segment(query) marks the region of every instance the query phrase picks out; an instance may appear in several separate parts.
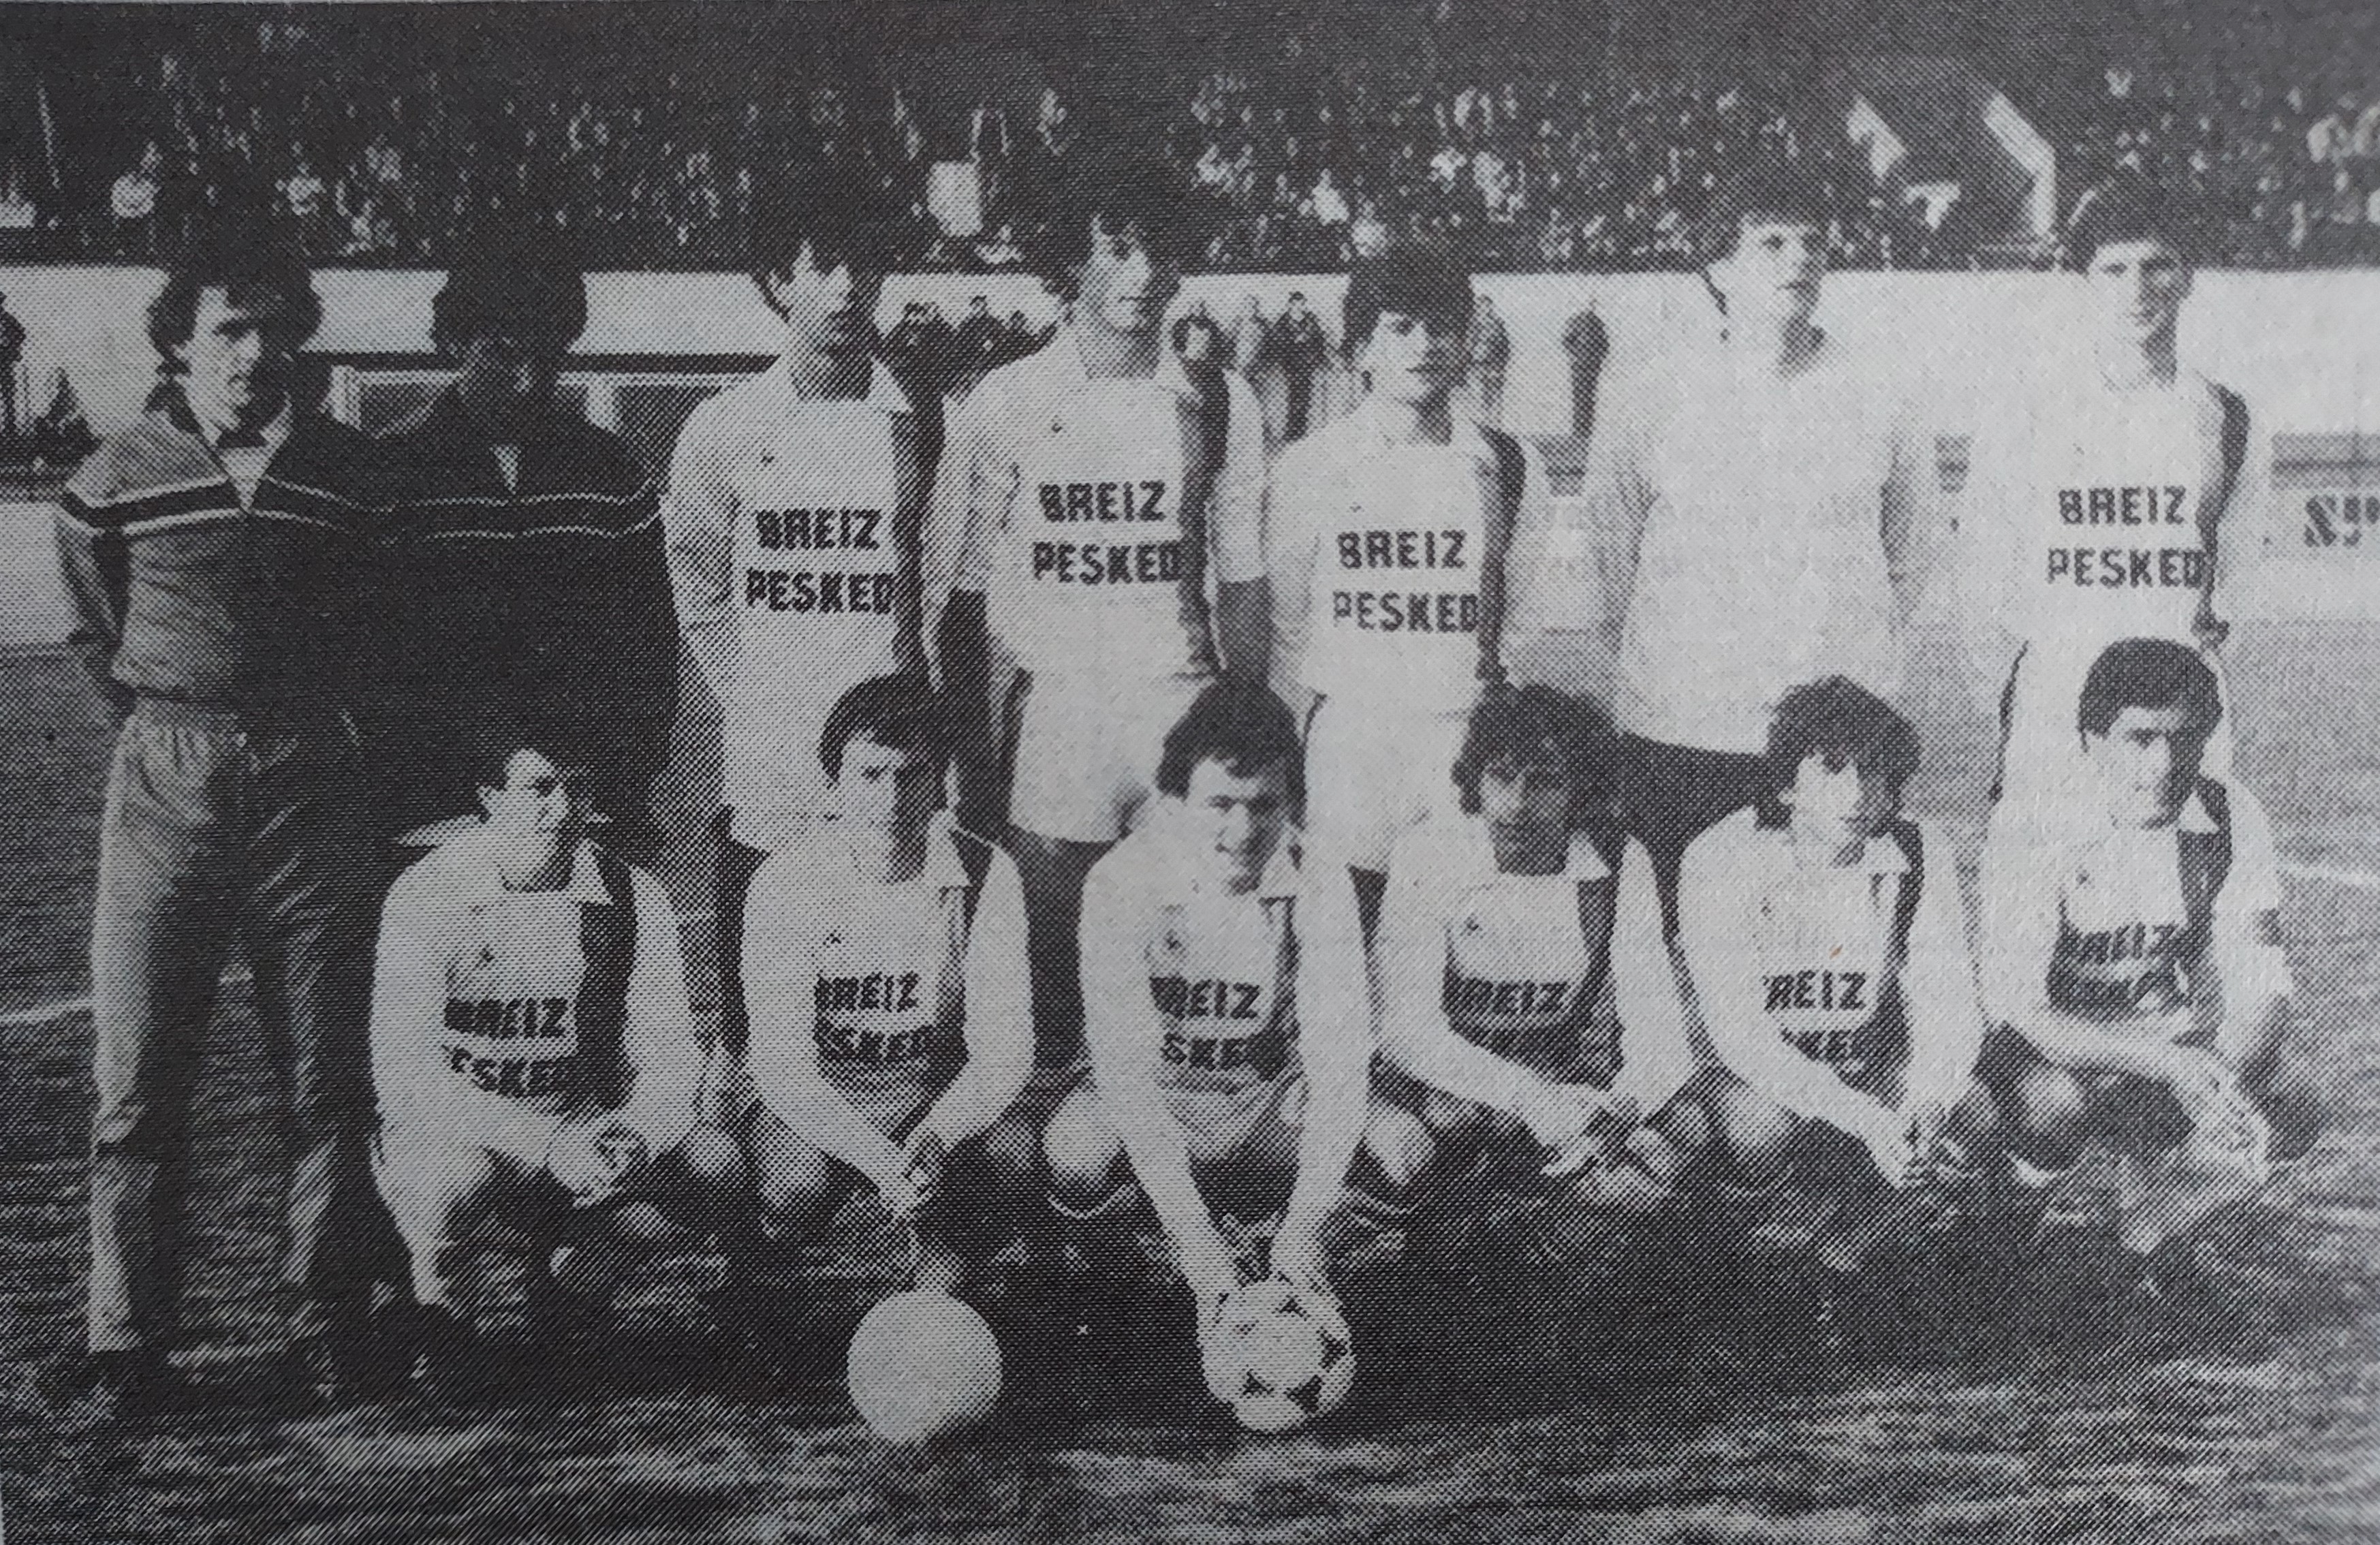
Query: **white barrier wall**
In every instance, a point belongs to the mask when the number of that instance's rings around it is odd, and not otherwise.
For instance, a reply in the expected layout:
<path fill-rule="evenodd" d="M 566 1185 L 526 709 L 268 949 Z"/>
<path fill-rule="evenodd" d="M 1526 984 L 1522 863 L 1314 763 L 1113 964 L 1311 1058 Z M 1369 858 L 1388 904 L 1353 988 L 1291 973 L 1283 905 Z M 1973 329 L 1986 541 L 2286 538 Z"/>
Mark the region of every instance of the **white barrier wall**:
<path fill-rule="evenodd" d="M 2380 271 L 2203 274 L 2186 322 L 2185 351 L 2193 363 L 2246 395 L 2258 425 L 2250 462 L 2260 507 L 2251 513 L 2265 562 L 2248 603 L 2292 614 L 2380 614 L 2380 535 L 2364 543 L 2363 529 L 2380 518 Z M 1841 274 L 1831 279 L 1822 318 L 1842 345 L 1901 384 L 1924 423 L 1950 439 L 1966 435 L 1998 385 L 2076 346 L 2081 281 L 2068 275 L 2024 274 Z M 1504 419 L 1515 430 L 1560 434 L 1570 428 L 1570 365 L 1559 341 L 1566 322 L 1590 306 L 1603 317 L 1612 343 L 1606 393 L 1625 393 L 1629 377 L 1709 336 L 1715 316 L 1696 277 L 1675 274 L 1488 276 L 1479 282 L 1507 320 L 1514 347 Z M 160 281 L 153 269 L 0 266 L 0 292 L 30 332 L 25 364 L 38 403 L 62 367 L 102 432 L 135 410 L 153 374 L 143 313 Z M 609 355 L 753 354 L 771 347 L 774 324 L 746 279 L 735 274 L 609 274 L 592 276 L 585 353 Z M 427 351 L 430 301 L 442 279 L 435 272 L 332 271 L 318 276 L 328 314 L 315 346 L 325 352 L 397 354 Z M 888 284 L 880 310 L 888 325 L 908 298 L 932 298 L 954 320 L 974 294 L 986 294 L 994 312 L 1047 320 L 1055 307 L 1031 278 L 927 274 Z M 1182 304 L 1202 298 L 1227 322 L 1253 294 L 1273 313 L 1298 288 L 1334 325 L 1343 277 L 1221 274 L 1192 281 Z M 21 516 L 0 533 L 0 602 L 41 604 L 18 586 L 38 581 L 47 558 L 29 552 Z"/>

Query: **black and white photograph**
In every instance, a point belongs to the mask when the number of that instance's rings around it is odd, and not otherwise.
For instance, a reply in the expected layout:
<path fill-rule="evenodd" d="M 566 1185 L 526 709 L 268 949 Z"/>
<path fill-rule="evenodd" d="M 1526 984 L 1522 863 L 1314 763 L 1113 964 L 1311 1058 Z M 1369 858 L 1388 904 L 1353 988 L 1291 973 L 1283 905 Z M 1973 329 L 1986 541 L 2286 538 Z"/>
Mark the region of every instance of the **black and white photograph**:
<path fill-rule="evenodd" d="M 726 1541 L 1683 1545 L 2348 1545 L 2380 1539 L 2380 17 L 2362 0 L 9 0 L 0 3 L 0 1545 L 711 1545 Z"/>

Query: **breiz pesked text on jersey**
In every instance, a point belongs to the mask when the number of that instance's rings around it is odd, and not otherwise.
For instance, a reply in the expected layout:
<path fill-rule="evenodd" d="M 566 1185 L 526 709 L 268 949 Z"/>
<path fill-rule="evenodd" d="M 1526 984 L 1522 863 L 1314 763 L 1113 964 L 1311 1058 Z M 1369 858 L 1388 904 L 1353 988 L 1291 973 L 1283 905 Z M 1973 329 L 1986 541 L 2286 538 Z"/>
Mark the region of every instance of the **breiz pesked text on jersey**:
<path fill-rule="evenodd" d="M 820 614 L 854 614 L 892 616 L 898 600 L 892 569 L 789 569 L 751 566 L 745 570 L 743 602 L 747 608 Z M 884 512 L 874 508 L 761 509 L 752 512 L 752 539 L 759 552 L 883 552 Z"/>

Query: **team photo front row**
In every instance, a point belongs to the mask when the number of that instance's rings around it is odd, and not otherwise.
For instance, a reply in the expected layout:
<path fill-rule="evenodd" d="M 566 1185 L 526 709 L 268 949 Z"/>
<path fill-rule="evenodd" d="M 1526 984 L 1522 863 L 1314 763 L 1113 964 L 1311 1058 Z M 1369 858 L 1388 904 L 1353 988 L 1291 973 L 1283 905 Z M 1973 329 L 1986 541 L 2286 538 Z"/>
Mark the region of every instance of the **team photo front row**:
<path fill-rule="evenodd" d="M 1919 748 L 1906 719 L 1840 676 L 1790 691 L 1770 722 L 1765 793 L 1687 845 L 1672 949 L 1650 859 L 1614 821 L 1613 736 L 1594 708 L 1539 686 L 1489 688 L 1469 716 L 1441 809 L 1399 834 L 1375 938 L 1367 941 L 1348 870 L 1310 854 L 1302 834 L 1305 751 L 1292 713 L 1271 692 L 1228 678 L 1204 688 L 1164 737 L 1149 819 L 1091 868 L 1081 913 L 1086 1058 L 1037 1075 L 1022 892 L 1014 860 L 942 808 L 952 718 L 922 677 L 872 678 L 836 703 L 817 752 L 832 814 L 754 876 L 742 934 L 749 1042 L 737 1065 L 697 1035 L 667 894 L 593 838 L 577 748 L 528 726 L 482 748 L 481 821 L 399 879 L 383 915 L 370 1035 L 382 1126 L 375 1172 L 411 1259 L 410 1305 L 398 1316 L 431 1389 L 470 1392 L 496 1367 L 455 1288 L 462 1248 L 493 1222 L 524 1233 L 554 1324 L 604 1310 L 639 1256 L 720 1240 L 726 1270 L 711 1308 L 756 1356 L 795 1362 L 804 1330 L 799 1251 L 855 1192 L 915 1234 L 914 1285 L 957 1297 L 1020 1259 L 1078 1274 L 1160 1247 L 1194 1296 L 1202 1336 L 1248 1284 L 1277 1278 L 1328 1301 L 1335 1282 L 1403 1255 L 1412 1230 L 1523 1186 L 1580 1250 L 1680 1208 L 1740 1243 L 1790 1200 L 1816 1268 L 1838 1275 L 1976 1216 L 2042 1218 L 2054 1183 L 2097 1140 L 2123 1165 L 2119 1239 L 2149 1272 L 2189 1274 L 2192 1227 L 2307 1150 L 2322 1118 L 2316 1076 L 2290 1034 L 2275 858 L 2253 798 L 2200 768 L 2220 710 L 2209 668 L 2185 646 L 2147 639 L 2113 644 L 2087 672 L 2074 730 L 2106 817 L 2062 832 L 1997 822 L 1985 844 L 1975 953 L 1951 840 L 1900 809 Z"/>

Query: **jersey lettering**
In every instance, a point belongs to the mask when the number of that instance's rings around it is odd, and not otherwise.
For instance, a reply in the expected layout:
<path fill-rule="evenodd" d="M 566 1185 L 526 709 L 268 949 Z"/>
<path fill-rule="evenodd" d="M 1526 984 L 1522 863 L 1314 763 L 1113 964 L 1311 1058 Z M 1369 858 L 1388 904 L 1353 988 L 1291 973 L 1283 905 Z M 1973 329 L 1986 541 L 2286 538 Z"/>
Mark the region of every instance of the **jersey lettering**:
<path fill-rule="evenodd" d="M 1466 568 L 1464 554 L 1468 533 L 1459 529 L 1375 529 L 1339 532 L 1335 538 L 1341 567 L 1350 569 L 1383 568 L 1457 570 Z"/>
<path fill-rule="evenodd" d="M 920 973 L 913 971 L 896 974 L 883 973 L 819 979 L 815 990 L 816 1009 L 821 1014 L 866 1010 L 911 1011 L 917 1007 Z"/>
<path fill-rule="evenodd" d="M 1150 979 L 1151 995 L 1160 1013 L 1176 1019 L 1215 1018 L 1251 1021 L 1259 1018 L 1258 1004 L 1262 991 L 1259 984 L 1212 979 L 1189 980 L 1180 977 L 1155 977 Z"/>
<path fill-rule="evenodd" d="M 894 610 L 894 577 L 888 573 L 848 574 L 836 572 L 771 570 L 747 569 L 745 600 L 747 609 L 763 607 L 775 612 L 892 615 Z"/>
<path fill-rule="evenodd" d="M 2203 589 L 2206 574 L 2206 554 L 2201 547 L 2129 548 L 2095 548 L 2058 546 L 2047 549 L 2046 578 L 2050 583 L 2070 582 L 2077 588 L 2124 589 Z"/>
<path fill-rule="evenodd" d="M 939 1053 L 944 1040 L 941 1027 L 930 1024 L 902 1031 L 864 1030 L 852 1022 L 821 1019 L 814 1025 L 814 1040 L 821 1059 L 847 1063 L 856 1062 L 885 1066 L 897 1066 L 928 1062 Z"/>
<path fill-rule="evenodd" d="M 1467 1016 L 1524 1016 L 1552 1018 L 1569 1012 L 1571 994 L 1577 984 L 1570 980 L 1494 980 L 1451 974 L 1446 987 L 1445 1001 L 1449 1015 Z"/>
<path fill-rule="evenodd" d="M 768 550 L 818 551 L 822 550 L 879 551 L 878 530 L 883 517 L 880 509 L 810 509 L 760 510 L 753 513 L 758 545 Z"/>
<path fill-rule="evenodd" d="M 1044 482 L 1038 487 L 1044 519 L 1055 523 L 1097 522 L 1158 522 L 1172 517 L 1164 504 L 1168 485 L 1164 480 Z"/>
<path fill-rule="evenodd" d="M 1277 1038 L 1263 1034 L 1232 1037 L 1195 1037 L 1175 1029 L 1165 1034 L 1161 1050 L 1162 1060 L 1169 1064 L 1201 1070 L 1226 1071 L 1248 1069 L 1269 1078 L 1278 1073 L 1282 1060 Z"/>
<path fill-rule="evenodd" d="M 567 1098 L 575 1093 L 577 1065 L 576 1057 L 547 1059 L 495 1058 L 480 1055 L 468 1047 L 449 1045 L 443 1049 L 452 1071 L 468 1078 L 479 1089 L 509 1099 L 540 1099 L 553 1096 Z"/>
<path fill-rule="evenodd" d="M 1795 972 L 1770 973 L 1766 976 L 1766 1011 L 1772 1012 L 1815 1009 L 1864 1012 L 1871 1006 L 1866 998 L 1868 972 L 1806 969 Z"/>
<path fill-rule="evenodd" d="M 1033 578 L 1054 583 L 1081 585 L 1174 584 L 1180 579 L 1182 556 L 1180 541 L 1114 544 L 1036 541 L 1033 545 L 1031 571 Z"/>
<path fill-rule="evenodd" d="M 2184 485 L 2112 487 L 2062 488 L 2057 491 L 2060 519 L 2066 525 L 2184 525 L 2188 520 L 2182 509 L 2189 492 Z"/>
<path fill-rule="evenodd" d="M 1452 634 L 1478 632 L 1479 608 L 1476 594 L 1419 592 L 1333 590 L 1331 607 L 1333 623 L 1349 624 L 1362 631 Z"/>
<path fill-rule="evenodd" d="M 2184 922 L 2168 921 L 2131 921 L 2110 928 L 2082 930 L 2063 927 L 2051 966 L 2048 986 L 2052 1004 L 2079 1017 L 2102 1021 L 2166 1014 L 2192 1001 L 2192 975 L 2200 951 L 2198 938 Z"/>
<path fill-rule="evenodd" d="M 488 1040 L 565 1037 L 574 1032 L 569 1020 L 571 1003 L 566 997 L 497 999 L 449 999 L 445 1004 L 444 1021 L 449 1032 Z"/>

